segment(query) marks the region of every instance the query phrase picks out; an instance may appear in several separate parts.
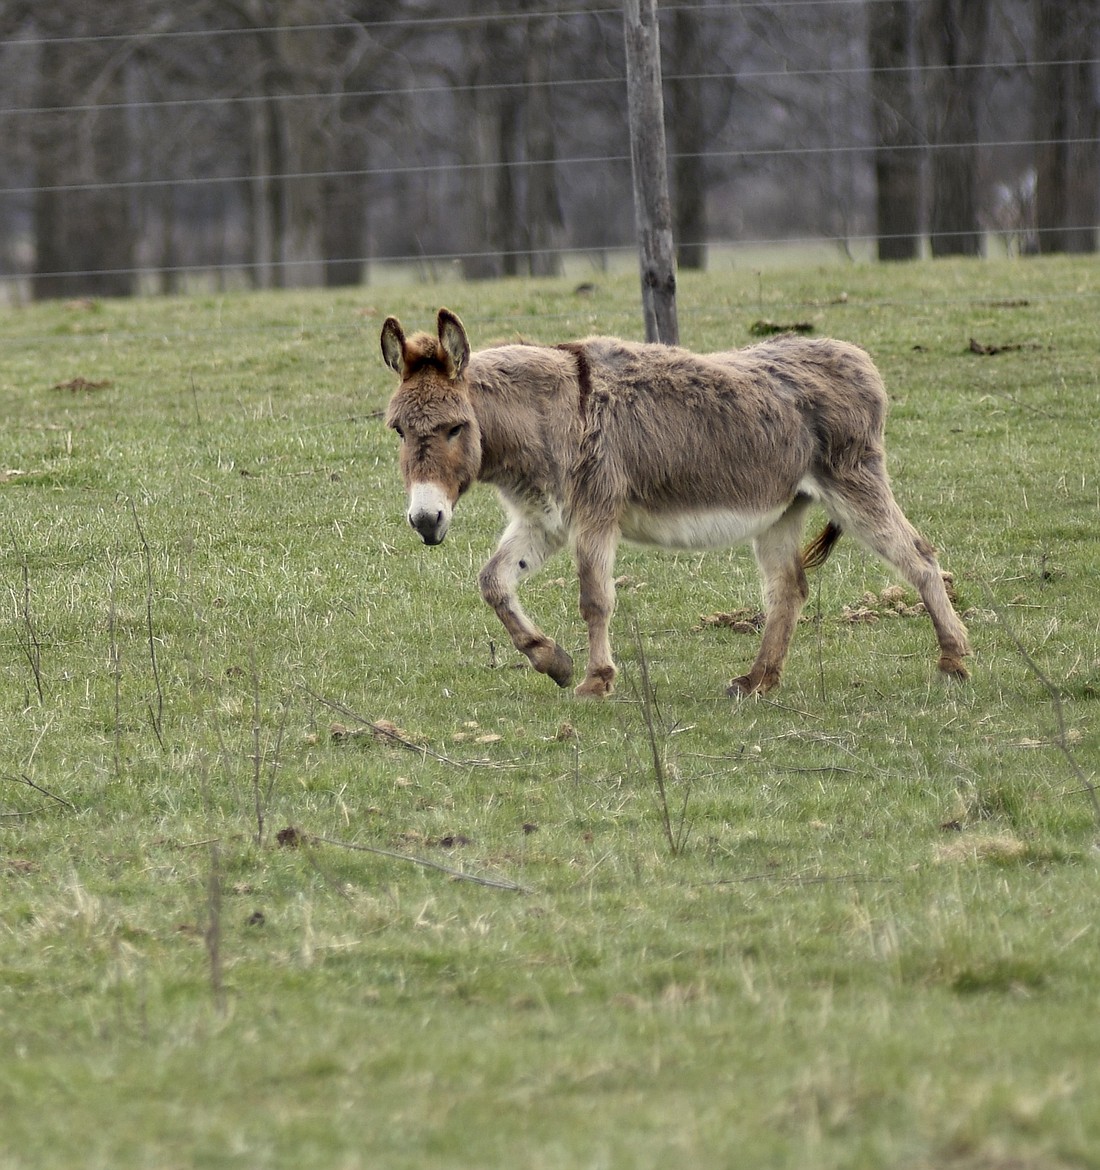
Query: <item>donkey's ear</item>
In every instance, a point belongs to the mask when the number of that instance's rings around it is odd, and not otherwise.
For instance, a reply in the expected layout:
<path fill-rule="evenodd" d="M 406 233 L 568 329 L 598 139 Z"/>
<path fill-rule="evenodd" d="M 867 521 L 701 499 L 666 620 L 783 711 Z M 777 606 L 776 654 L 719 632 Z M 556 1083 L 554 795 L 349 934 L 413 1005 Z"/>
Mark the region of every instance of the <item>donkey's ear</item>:
<path fill-rule="evenodd" d="M 402 376 L 405 364 L 404 357 L 406 346 L 406 338 L 399 321 L 393 317 L 388 317 L 384 322 L 381 333 L 381 349 L 384 360 L 389 367 Z"/>
<path fill-rule="evenodd" d="M 452 380 L 459 377 L 467 365 L 470 355 L 470 347 L 466 332 L 460 319 L 452 311 L 442 307 L 438 314 L 438 335 L 441 347 L 449 360 L 449 375 Z"/>

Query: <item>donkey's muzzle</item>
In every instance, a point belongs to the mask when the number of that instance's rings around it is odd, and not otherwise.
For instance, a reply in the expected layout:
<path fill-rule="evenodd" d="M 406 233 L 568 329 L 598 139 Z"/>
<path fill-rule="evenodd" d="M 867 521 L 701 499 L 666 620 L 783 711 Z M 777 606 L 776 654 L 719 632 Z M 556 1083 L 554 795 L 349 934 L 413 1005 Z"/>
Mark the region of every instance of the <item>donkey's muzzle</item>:
<path fill-rule="evenodd" d="M 408 520 L 413 529 L 419 534 L 425 544 L 432 546 L 440 544 L 443 540 L 448 529 L 452 513 L 451 503 L 444 491 L 436 484 L 427 483 L 414 485 L 409 496 Z"/>

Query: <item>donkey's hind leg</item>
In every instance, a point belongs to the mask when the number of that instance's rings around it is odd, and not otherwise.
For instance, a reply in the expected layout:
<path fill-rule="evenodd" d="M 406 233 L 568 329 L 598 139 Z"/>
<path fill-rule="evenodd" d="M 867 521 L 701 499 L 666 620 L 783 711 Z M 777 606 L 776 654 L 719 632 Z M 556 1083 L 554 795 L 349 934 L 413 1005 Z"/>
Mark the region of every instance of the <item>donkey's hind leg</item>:
<path fill-rule="evenodd" d="M 884 477 L 870 486 L 863 480 L 855 491 L 836 490 L 839 485 L 831 485 L 823 501 L 827 510 L 843 529 L 877 554 L 918 592 L 932 621 L 940 648 L 939 669 L 948 676 L 964 680 L 970 676 L 963 659 L 971 653 L 967 632 L 948 596 L 943 575 L 933 547 L 911 524 L 894 498 L 888 483 Z"/>
<path fill-rule="evenodd" d="M 805 514 L 811 502 L 808 496 L 798 496 L 774 524 L 754 539 L 753 547 L 763 583 L 765 614 L 765 624 L 761 644 L 755 661 L 747 674 L 733 680 L 727 689 L 727 694 L 734 697 L 766 692 L 778 683 L 796 624 L 808 594 L 808 588 L 800 546 Z"/>
<path fill-rule="evenodd" d="M 528 658 L 535 670 L 548 675 L 558 686 L 565 687 L 572 681 L 573 665 L 572 657 L 552 639 L 541 632 L 524 612 L 516 592 L 518 582 L 538 569 L 547 558 L 563 546 L 565 538 L 557 532 L 532 523 L 525 517 L 518 517 L 509 524 L 494 554 L 479 573 L 479 585 L 484 600 L 493 608 L 516 648 Z"/>

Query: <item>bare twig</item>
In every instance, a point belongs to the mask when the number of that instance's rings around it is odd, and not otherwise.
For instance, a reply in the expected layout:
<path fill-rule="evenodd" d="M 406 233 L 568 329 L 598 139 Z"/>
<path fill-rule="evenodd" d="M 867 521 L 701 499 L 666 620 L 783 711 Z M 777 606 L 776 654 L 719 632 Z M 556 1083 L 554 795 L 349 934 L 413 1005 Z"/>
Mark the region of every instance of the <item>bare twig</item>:
<path fill-rule="evenodd" d="M 280 761 L 281 749 L 289 712 L 289 703 L 284 699 L 281 705 L 281 717 L 270 755 L 262 737 L 262 714 L 259 673 L 253 644 L 250 651 L 253 690 L 252 755 L 252 792 L 256 823 L 256 844 L 262 848 L 264 841 L 268 809 L 274 788 Z M 264 762 L 268 763 L 267 780 L 264 784 Z"/>
<path fill-rule="evenodd" d="M 222 951 L 222 923 L 223 891 L 221 841 L 216 835 L 209 838 L 209 859 L 206 888 L 207 920 L 203 935 L 207 953 L 211 990 L 216 1013 L 223 1017 L 228 1009 L 224 979 L 224 965 Z M 214 812 L 210 785 L 209 770 L 204 760 L 201 775 L 202 796 L 207 824 L 212 827 Z"/>
<path fill-rule="evenodd" d="M 121 767 L 121 670 L 117 626 L 117 604 L 116 599 L 118 568 L 117 559 L 112 555 L 108 600 L 108 633 L 109 667 L 113 682 L 114 725 L 113 736 L 114 770 L 116 778 L 120 777 Z"/>
<path fill-rule="evenodd" d="M 211 986 L 216 1012 L 221 1016 L 226 1015 L 227 1003 L 224 981 L 224 967 L 221 948 L 222 934 L 222 875 L 220 841 L 211 842 L 207 889 L 208 919 L 204 935 L 208 957 Z"/>
<path fill-rule="evenodd" d="M 370 729 L 376 737 L 406 749 L 425 758 L 429 758 L 454 767 L 471 768 L 479 767 L 503 770 L 516 766 L 515 764 L 484 759 L 458 759 L 438 753 L 424 745 L 409 740 L 400 735 L 397 730 L 380 721 L 373 721 L 358 713 L 339 701 L 330 699 L 315 692 L 307 687 L 303 687 L 304 692 L 316 701 L 333 711 L 357 722 L 362 726 Z"/>
<path fill-rule="evenodd" d="M 189 371 L 191 395 L 195 416 L 196 425 L 201 428 L 202 426 L 202 419 L 199 406 L 198 395 L 193 371 Z"/>
<path fill-rule="evenodd" d="M 256 845 L 263 847 L 265 820 L 265 802 L 262 795 L 261 777 L 262 773 L 260 688 L 254 643 L 250 645 L 249 651 L 253 685 L 252 756 L 252 790 L 257 828 L 256 835 Z"/>
<path fill-rule="evenodd" d="M 152 724 L 158 742 L 163 749 L 163 711 L 164 701 L 156 651 L 153 621 L 153 608 L 154 588 L 151 550 L 143 529 L 133 498 L 128 498 L 134 524 L 141 544 L 146 578 L 146 618 L 148 645 L 156 698 L 155 706 L 150 703 L 150 712 Z"/>
<path fill-rule="evenodd" d="M 41 669 L 42 644 L 33 619 L 31 604 L 31 593 L 29 577 L 29 564 L 13 532 L 12 541 L 21 565 L 23 590 L 20 607 L 20 612 L 26 636 L 22 649 L 30 667 L 35 683 L 40 705 L 44 700 L 44 692 Z"/>
<path fill-rule="evenodd" d="M 324 844 L 349 850 L 367 853 L 409 863 L 441 872 L 453 878 L 496 889 L 528 894 L 533 892 L 528 888 L 506 879 L 491 878 L 458 870 L 424 858 L 378 847 L 352 843 L 317 835 L 301 833 L 306 843 Z"/>
<path fill-rule="evenodd" d="M 657 797 L 657 806 L 664 834 L 671 853 L 675 856 L 683 853 L 691 827 L 687 819 L 687 809 L 691 785 L 685 785 L 684 795 L 678 818 L 674 824 L 669 805 L 665 758 L 657 734 L 657 722 L 660 717 L 648 668 L 648 663 L 640 633 L 635 622 L 634 632 L 640 679 L 639 696 L 643 720 L 650 749 Z"/>
<path fill-rule="evenodd" d="M 74 811 L 76 806 L 66 799 L 57 795 L 44 787 L 34 782 L 24 772 L 17 776 L 9 776 L 6 778 L 16 783 L 20 783 L 38 792 L 66 808 Z"/>
<path fill-rule="evenodd" d="M 987 583 L 985 587 L 990 606 L 1004 631 L 1027 667 L 1050 697 L 1057 730 L 1052 743 L 1058 748 L 1089 799 L 1097 826 L 1100 827 L 1100 801 L 1095 784 L 1085 773 L 1071 749 L 1061 696 L 1056 688 L 1027 649 L 1006 618 L 1002 609 L 996 601 Z"/>
<path fill-rule="evenodd" d="M 819 574 L 815 586 L 815 603 L 814 620 L 816 627 L 816 644 L 818 677 L 821 702 L 824 707 L 827 698 L 826 691 L 823 647 L 824 631 L 821 592 L 821 578 Z"/>
<path fill-rule="evenodd" d="M 263 806 L 266 810 L 271 801 L 281 757 L 281 749 L 290 712 L 290 705 L 288 697 L 284 696 L 281 705 L 281 716 L 274 744 L 271 752 L 267 785 L 263 793 Z"/>
<path fill-rule="evenodd" d="M 735 877 L 718 879 L 705 883 L 706 886 L 715 886 L 761 882 L 800 885 L 817 885 L 835 883 L 892 883 L 898 879 L 857 873 L 831 875 L 794 873 L 790 874 L 764 872 Z"/>

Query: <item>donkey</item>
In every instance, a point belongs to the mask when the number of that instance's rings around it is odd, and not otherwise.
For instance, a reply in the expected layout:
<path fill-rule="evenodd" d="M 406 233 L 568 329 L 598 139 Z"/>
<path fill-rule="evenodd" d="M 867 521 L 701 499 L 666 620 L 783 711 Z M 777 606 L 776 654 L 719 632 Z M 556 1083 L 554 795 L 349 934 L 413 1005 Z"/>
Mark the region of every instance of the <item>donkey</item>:
<path fill-rule="evenodd" d="M 478 480 L 495 486 L 510 520 L 495 552 L 478 575 L 481 593 L 530 664 L 563 688 L 573 680 L 573 658 L 532 623 L 517 599 L 517 584 L 571 542 L 579 576 L 580 611 L 588 631 L 588 663 L 576 695 L 609 696 L 616 674 L 608 631 L 614 604 L 613 566 L 619 539 L 671 548 L 712 549 L 751 540 L 763 582 L 765 625 L 756 661 L 726 691 L 733 697 L 766 692 L 777 684 L 808 589 L 805 570 L 822 564 L 842 530 L 862 541 L 920 593 L 941 648 L 938 666 L 946 676 L 966 679 L 967 634 L 949 599 L 934 549 L 905 518 L 891 491 L 882 443 L 887 399 L 880 375 L 864 350 L 838 340 L 782 337 L 744 349 L 701 355 L 676 347 L 596 337 L 554 346 L 508 344 L 472 353 L 465 328 L 454 312 L 440 308 L 435 332 L 406 336 L 397 318 L 387 318 L 380 333 L 383 359 L 402 379 L 389 403 L 385 422 L 400 436 L 400 468 L 408 496 L 407 520 L 428 546 L 444 541 L 457 500 Z M 829 521 L 804 551 L 800 547 L 805 514 L 816 501 Z"/>

